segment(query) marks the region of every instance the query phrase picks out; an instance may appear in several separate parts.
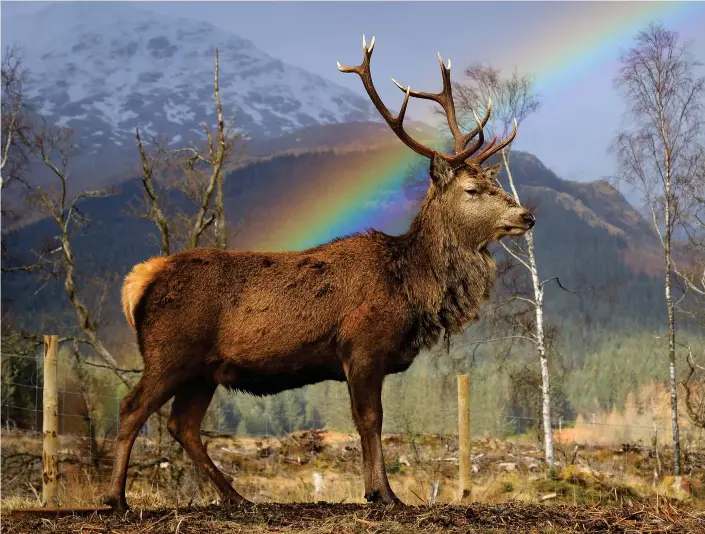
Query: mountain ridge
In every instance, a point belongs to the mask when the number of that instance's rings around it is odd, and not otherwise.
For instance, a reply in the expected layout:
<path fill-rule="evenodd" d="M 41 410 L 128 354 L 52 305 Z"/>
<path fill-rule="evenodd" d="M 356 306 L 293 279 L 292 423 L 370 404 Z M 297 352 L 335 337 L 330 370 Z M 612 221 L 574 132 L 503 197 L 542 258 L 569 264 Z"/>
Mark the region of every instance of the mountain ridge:
<path fill-rule="evenodd" d="M 25 63 L 30 72 L 27 95 L 38 111 L 59 126 L 75 128 L 89 154 L 107 144 L 131 147 L 135 128 L 139 126 L 146 134 L 163 134 L 171 143 L 203 139 L 202 123 L 215 123 L 213 84 L 215 49 L 220 49 L 220 91 L 226 117 L 234 117 L 238 128 L 253 138 L 274 137 L 308 126 L 355 121 L 380 121 L 374 109 L 365 97 L 321 77 L 271 57 L 257 48 L 249 41 L 205 22 L 153 14 L 132 4 L 77 2 L 51 5 L 33 15 L 17 15 L 3 21 L 3 42 L 17 44 L 23 48 Z M 43 28 L 42 32 L 32 32 L 31 28 Z"/>

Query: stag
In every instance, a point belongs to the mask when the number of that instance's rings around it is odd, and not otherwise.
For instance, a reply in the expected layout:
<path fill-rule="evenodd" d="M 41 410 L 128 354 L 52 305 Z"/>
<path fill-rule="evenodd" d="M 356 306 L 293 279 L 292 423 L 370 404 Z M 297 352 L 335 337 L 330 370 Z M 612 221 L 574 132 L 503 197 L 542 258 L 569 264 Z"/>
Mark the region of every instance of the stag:
<path fill-rule="evenodd" d="M 406 370 L 419 352 L 477 320 L 479 305 L 489 297 L 495 278 L 495 265 L 487 246 L 505 236 L 520 236 L 533 227 L 536 220 L 496 183 L 499 165 L 483 168 L 482 163 L 513 140 L 518 125 L 504 142 L 484 144 L 483 128 L 490 116 L 490 108 L 472 131 L 462 134 L 457 122 L 450 82 L 450 60 L 446 68 L 439 54 L 443 84 L 440 93 L 417 92 L 396 83 L 406 93 L 399 114 L 395 117 L 382 102 L 372 82 L 369 66 L 375 39 L 367 46 L 363 37 L 364 58 L 360 66 L 338 68 L 344 73 L 358 73 L 373 104 L 400 140 L 417 153 L 430 159 L 430 185 L 419 211 L 405 235 L 393 236 L 371 230 L 303 251 L 270 253 L 199 248 L 148 260 L 135 266 L 123 282 L 122 301 L 127 322 L 134 328 L 145 367 L 142 378 L 120 404 L 120 424 L 110 489 L 104 502 L 119 510 L 126 510 L 125 488 L 130 451 L 140 428 L 149 416 L 174 397 L 167 429 L 217 488 L 225 505 L 246 503 L 209 457 L 200 437 L 200 425 L 218 385 L 256 395 L 269 395 L 327 380 L 347 381 L 353 418 L 361 439 L 364 473 L 365 498 L 371 502 L 398 503 L 386 476 L 381 439 L 383 416 L 381 397 L 384 376 Z M 412 139 L 402 125 L 410 96 L 433 101 L 443 106 L 454 141 L 454 155 L 443 154 Z"/>

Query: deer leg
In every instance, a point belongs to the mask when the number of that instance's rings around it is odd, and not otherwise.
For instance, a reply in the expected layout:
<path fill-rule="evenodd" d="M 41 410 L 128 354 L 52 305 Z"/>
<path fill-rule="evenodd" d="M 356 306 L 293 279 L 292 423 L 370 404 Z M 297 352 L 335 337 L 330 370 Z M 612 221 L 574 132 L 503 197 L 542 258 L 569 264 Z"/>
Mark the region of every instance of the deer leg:
<path fill-rule="evenodd" d="M 178 390 L 175 396 L 170 417 L 167 426 L 171 434 L 189 455 L 199 469 L 206 474 L 216 487 L 221 495 L 221 503 L 231 505 L 238 505 L 249 502 L 236 491 L 208 455 L 200 436 L 200 430 L 203 419 L 217 386 L 214 382 L 199 379 L 188 383 Z"/>
<path fill-rule="evenodd" d="M 382 451 L 381 434 L 383 418 L 383 412 L 381 398 L 383 375 L 379 369 L 350 365 L 347 370 L 347 378 L 351 401 L 352 415 L 361 438 L 365 487 L 365 498 L 370 502 L 397 503 L 401 502 L 392 491 L 387 478 Z"/>
<path fill-rule="evenodd" d="M 120 403 L 119 430 L 116 445 L 116 452 L 109 491 L 103 502 L 118 511 L 129 511 L 125 496 L 125 489 L 130 453 L 135 440 L 140 429 L 150 416 L 155 412 L 173 395 L 180 380 L 179 376 L 164 374 L 148 374 L 147 368 L 141 379 L 129 394 L 124 397 Z"/>

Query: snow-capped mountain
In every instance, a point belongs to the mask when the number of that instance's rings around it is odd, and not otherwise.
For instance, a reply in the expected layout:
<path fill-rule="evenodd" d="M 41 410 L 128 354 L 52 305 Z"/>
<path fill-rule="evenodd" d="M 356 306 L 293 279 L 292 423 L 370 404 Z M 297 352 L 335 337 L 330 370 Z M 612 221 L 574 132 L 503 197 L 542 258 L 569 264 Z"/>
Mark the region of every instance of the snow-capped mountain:
<path fill-rule="evenodd" d="M 111 145 L 134 149 L 134 132 L 136 127 L 150 134 L 161 134 L 175 144 L 203 136 L 202 123 L 215 123 L 213 88 L 215 49 L 219 47 L 221 97 L 226 118 L 234 118 L 237 127 L 253 138 L 275 137 L 311 126 L 356 121 L 379 121 L 379 116 L 366 98 L 302 69 L 285 64 L 257 49 L 251 42 L 204 22 L 152 14 L 134 2 L 57 2 L 35 14 L 3 17 L 2 46 L 19 45 L 31 76 L 27 86 L 27 97 L 41 113 L 58 125 L 74 128 L 86 151 L 94 154 Z"/>

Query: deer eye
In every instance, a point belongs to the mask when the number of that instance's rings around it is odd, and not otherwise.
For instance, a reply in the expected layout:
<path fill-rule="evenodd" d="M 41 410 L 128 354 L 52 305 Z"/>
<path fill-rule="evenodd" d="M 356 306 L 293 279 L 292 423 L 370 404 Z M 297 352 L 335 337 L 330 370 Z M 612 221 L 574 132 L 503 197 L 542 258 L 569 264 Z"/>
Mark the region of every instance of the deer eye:
<path fill-rule="evenodd" d="M 478 195 L 479 193 L 478 189 L 474 188 L 470 188 L 465 190 L 467 194 L 471 197 L 474 197 Z"/>

